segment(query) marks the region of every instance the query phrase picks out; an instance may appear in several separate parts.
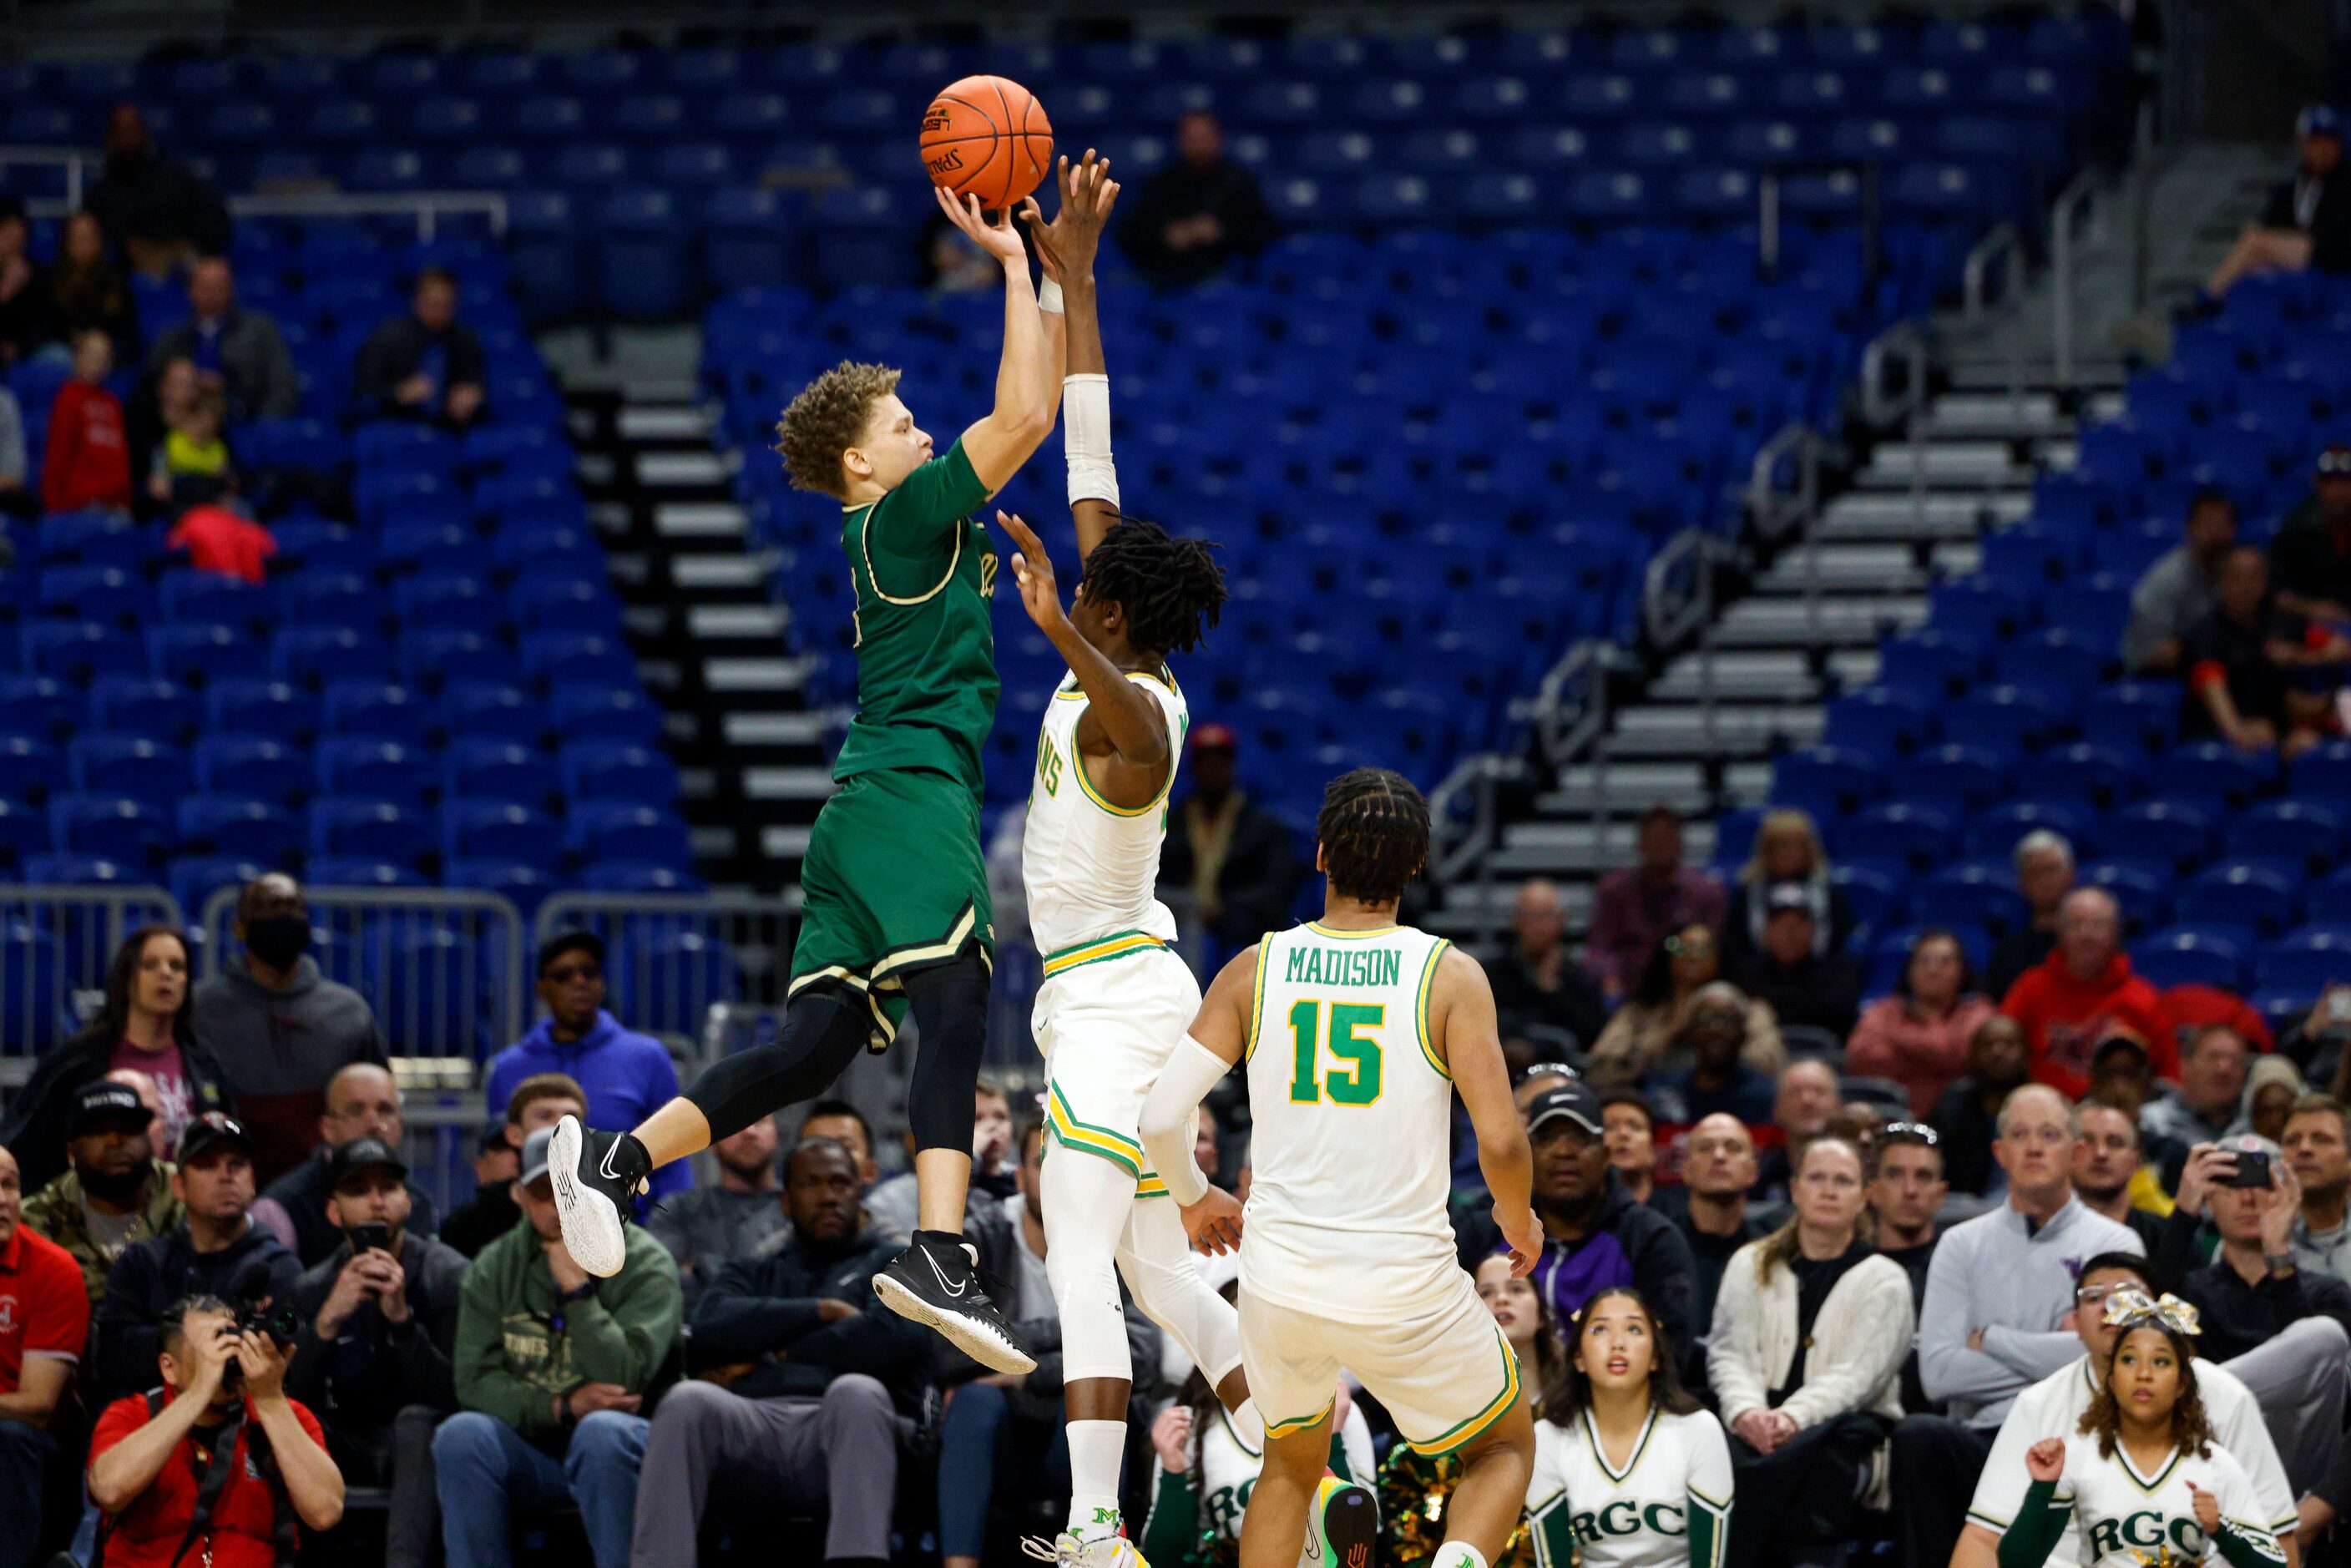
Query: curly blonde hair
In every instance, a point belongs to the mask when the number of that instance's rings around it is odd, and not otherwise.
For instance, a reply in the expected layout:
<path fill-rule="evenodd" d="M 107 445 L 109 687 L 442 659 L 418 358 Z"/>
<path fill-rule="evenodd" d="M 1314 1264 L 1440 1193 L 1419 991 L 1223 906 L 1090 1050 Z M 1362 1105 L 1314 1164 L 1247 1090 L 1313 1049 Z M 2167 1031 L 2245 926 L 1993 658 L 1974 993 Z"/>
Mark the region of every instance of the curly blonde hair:
<path fill-rule="evenodd" d="M 794 398 L 778 421 L 774 449 L 781 455 L 789 482 L 796 488 L 846 499 L 847 484 L 841 458 L 863 434 L 875 402 L 894 392 L 902 372 L 880 365 L 845 361 L 817 377 Z"/>

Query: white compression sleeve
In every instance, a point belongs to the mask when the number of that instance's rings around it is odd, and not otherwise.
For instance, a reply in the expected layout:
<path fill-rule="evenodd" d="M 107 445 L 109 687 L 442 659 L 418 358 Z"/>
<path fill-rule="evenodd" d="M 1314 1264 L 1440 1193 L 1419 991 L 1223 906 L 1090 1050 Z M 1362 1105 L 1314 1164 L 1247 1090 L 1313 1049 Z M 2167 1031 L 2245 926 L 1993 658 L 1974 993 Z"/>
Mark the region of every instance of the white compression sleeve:
<path fill-rule="evenodd" d="M 1062 397 L 1062 418 L 1068 481 L 1068 499 L 1071 506 L 1083 499 L 1104 500 L 1116 509 L 1120 500 L 1117 477 L 1113 459 L 1108 376 L 1101 371 L 1065 375 Z"/>
<path fill-rule="evenodd" d="M 1193 1151 L 1196 1111 L 1201 1102 L 1229 1070 L 1231 1064 L 1187 1035 L 1171 1057 L 1144 1105 L 1140 1120 L 1140 1134 L 1147 1155 L 1179 1205 L 1195 1204 L 1207 1195 L 1209 1184 L 1197 1166 Z"/>

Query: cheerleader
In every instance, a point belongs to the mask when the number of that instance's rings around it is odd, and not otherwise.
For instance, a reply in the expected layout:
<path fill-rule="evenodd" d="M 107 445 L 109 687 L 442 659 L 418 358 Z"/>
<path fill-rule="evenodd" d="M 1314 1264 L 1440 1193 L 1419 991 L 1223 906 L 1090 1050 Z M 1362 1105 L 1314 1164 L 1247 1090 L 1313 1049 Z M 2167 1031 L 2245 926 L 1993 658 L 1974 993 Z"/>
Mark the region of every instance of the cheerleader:
<path fill-rule="evenodd" d="M 1732 1467 L 1723 1428 L 1682 1386 L 1653 1312 L 1636 1291 L 1618 1286 L 1595 1293 L 1576 1317 L 1564 1375 L 1544 1401 L 1527 1509 L 1541 1568 L 1721 1568 L 1733 1499 Z"/>
<path fill-rule="evenodd" d="M 2106 1302 L 2107 1321 L 2118 1329 L 2103 1385 L 2080 1419 L 2076 1436 L 2043 1438 L 2029 1450 L 2025 1460 L 2032 1481 L 2022 1511 L 2001 1537 L 2000 1568 L 2041 1568 L 2063 1534 L 2069 1513 L 2080 1531 L 2082 1568 L 2145 1568 L 2150 1563 L 2206 1562 L 2217 1555 L 2233 1568 L 2278 1568 L 2287 1561 L 2242 1468 L 2214 1441 L 2194 1373 L 2192 1340 L 2199 1329 L 2195 1308 L 2168 1294 L 2156 1301 L 2134 1288 L 2116 1291 Z"/>

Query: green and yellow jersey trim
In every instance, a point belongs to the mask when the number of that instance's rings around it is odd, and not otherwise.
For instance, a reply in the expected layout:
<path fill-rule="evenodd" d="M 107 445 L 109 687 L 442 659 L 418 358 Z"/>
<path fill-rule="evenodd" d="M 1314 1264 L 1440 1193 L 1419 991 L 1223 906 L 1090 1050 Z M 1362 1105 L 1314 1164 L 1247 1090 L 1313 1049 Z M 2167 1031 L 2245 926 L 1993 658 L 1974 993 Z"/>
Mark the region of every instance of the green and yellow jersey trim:
<path fill-rule="evenodd" d="M 1637 1438 L 1633 1453 L 1621 1471 L 1612 1465 L 1588 1410 L 1583 1413 L 1582 1423 L 1589 1448 L 1597 1465 L 1613 1484 L 1621 1486 L 1635 1473 L 1655 1433 L 1658 1418 L 1657 1408 L 1653 1405 Z"/>
<path fill-rule="evenodd" d="M 1304 1416 L 1268 1422 L 1266 1429 L 1269 1439 L 1290 1437 L 1312 1428 L 1329 1419 L 1335 1409 L 1335 1398 L 1313 1414 Z"/>
<path fill-rule="evenodd" d="M 1061 949 L 1043 956 L 1043 974 L 1046 979 L 1087 965 L 1109 961 L 1141 952 L 1166 949 L 1167 942 L 1149 933 L 1129 930 Z"/>
<path fill-rule="evenodd" d="M 1474 1441 L 1514 1407 L 1520 1395 L 1520 1373 L 1517 1356 L 1497 1329 L 1496 1340 L 1505 1369 L 1505 1384 L 1500 1393 L 1479 1412 L 1426 1442 L 1405 1437 L 1405 1442 L 1415 1453 L 1428 1457 L 1439 1457 L 1455 1451 Z"/>
<path fill-rule="evenodd" d="M 2175 1447 L 2159 1470 L 2151 1478 L 2143 1477 L 2126 1449 L 2117 1444 L 2116 1457 L 2126 1474 L 2144 1492 L 2151 1494 L 2158 1490 L 2183 1458 L 2182 1451 Z"/>
<path fill-rule="evenodd" d="M 1416 1025 L 1418 1042 L 1424 1057 L 1434 1071 L 1449 1082 L 1452 1079 L 1448 1067 L 1435 1051 L 1430 1025 L 1429 1004 L 1434 977 L 1443 954 L 1451 945 L 1448 940 L 1439 939 L 1432 945 L 1418 983 L 1416 996 Z"/>
<path fill-rule="evenodd" d="M 1088 775 L 1083 756 L 1078 752 L 1073 733 L 1071 744 L 1072 769 L 1084 797 L 1110 815 L 1123 818 L 1140 817 L 1165 808 L 1177 774 L 1183 739 L 1183 728 L 1171 724 L 1169 765 L 1165 780 L 1153 799 L 1142 806 L 1128 809 L 1111 802 L 1097 790 Z M 1158 685 L 1172 696 L 1181 696 L 1171 679 L 1151 672 L 1125 671 L 1128 681 Z M 1072 698 L 1082 703 L 1087 700 L 1082 689 L 1056 691 L 1055 700 Z"/>
<path fill-rule="evenodd" d="M 1382 927 L 1362 930 L 1340 929 L 1327 926 L 1317 921 L 1308 921 L 1306 927 L 1322 937 L 1342 940 L 1365 940 L 1389 936 L 1405 928 L 1394 924 Z"/>
<path fill-rule="evenodd" d="M 1244 1048 L 1244 1063 L 1251 1060 L 1258 1044 L 1273 936 L 1270 934 L 1260 939 L 1257 948 L 1257 960 L 1252 1005 Z"/>
<path fill-rule="evenodd" d="M 1169 1197 L 1164 1178 L 1146 1166 L 1144 1152 L 1139 1142 L 1121 1133 L 1081 1121 L 1071 1111 L 1058 1084 L 1048 1084 L 1048 1122 L 1056 1141 L 1064 1147 L 1104 1158 L 1137 1178 L 1136 1198 Z"/>

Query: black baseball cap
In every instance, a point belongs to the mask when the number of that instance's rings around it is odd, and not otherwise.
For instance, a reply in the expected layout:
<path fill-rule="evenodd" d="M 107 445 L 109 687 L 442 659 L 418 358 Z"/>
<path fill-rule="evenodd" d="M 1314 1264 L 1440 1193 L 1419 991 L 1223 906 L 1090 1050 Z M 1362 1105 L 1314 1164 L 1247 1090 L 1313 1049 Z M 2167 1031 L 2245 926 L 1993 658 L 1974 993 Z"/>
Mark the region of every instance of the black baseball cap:
<path fill-rule="evenodd" d="M 238 1121 L 223 1112 L 204 1112 L 189 1124 L 181 1137 L 176 1154 L 176 1162 L 183 1166 L 217 1146 L 227 1145 L 241 1149 L 250 1159 L 257 1154 L 255 1143 Z"/>
<path fill-rule="evenodd" d="M 1537 1096 L 1529 1105 L 1526 1117 L 1527 1132 L 1531 1136 L 1551 1121 L 1564 1118 L 1594 1138 L 1604 1134 L 1604 1122 L 1599 1098 L 1585 1082 L 1575 1080 L 1556 1086 Z"/>
<path fill-rule="evenodd" d="M 2135 1055 L 2140 1066 L 2151 1066 L 2151 1054 L 2147 1044 L 2132 1034 L 2122 1032 L 2110 1032 L 2097 1041 L 2093 1050 L 2091 1062 L 2094 1070 L 2105 1065 L 2109 1059 L 2120 1051 Z"/>
<path fill-rule="evenodd" d="M 373 1169 L 388 1169 L 397 1177 L 404 1180 L 409 1169 L 392 1148 L 381 1140 L 370 1136 L 360 1136 L 334 1151 L 329 1161 L 329 1190 L 340 1190 L 353 1176 Z"/>
<path fill-rule="evenodd" d="M 131 1084 L 102 1079 L 85 1085 L 77 1094 L 68 1124 L 68 1137 L 80 1136 L 109 1124 L 127 1124 L 134 1130 L 144 1130 L 152 1115 Z"/>
<path fill-rule="evenodd" d="M 564 954 L 575 951 L 584 952 L 592 957 L 600 970 L 604 967 L 606 956 L 605 943 L 592 932 L 575 930 L 559 934 L 546 941 L 538 949 L 534 974 L 543 977 L 550 967 Z"/>

